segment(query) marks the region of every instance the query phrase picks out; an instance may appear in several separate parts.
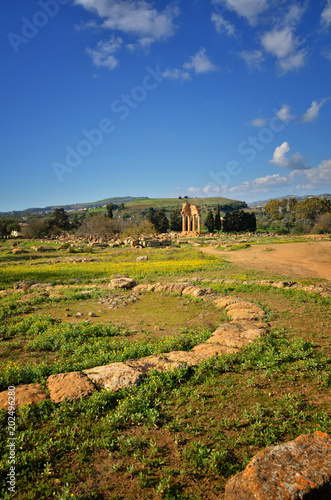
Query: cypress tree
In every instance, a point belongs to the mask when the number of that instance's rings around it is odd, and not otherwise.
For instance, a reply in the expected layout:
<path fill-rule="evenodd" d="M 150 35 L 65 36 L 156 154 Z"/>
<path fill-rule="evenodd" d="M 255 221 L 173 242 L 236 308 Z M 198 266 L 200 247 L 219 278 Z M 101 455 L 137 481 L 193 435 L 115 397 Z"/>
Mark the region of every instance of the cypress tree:
<path fill-rule="evenodd" d="M 216 230 L 218 231 L 221 230 L 221 224 L 220 209 L 219 205 L 217 205 L 216 210 L 214 223 L 215 229 Z"/>
<path fill-rule="evenodd" d="M 210 209 L 207 215 L 207 218 L 205 222 L 205 226 L 211 234 L 214 230 L 214 217 Z"/>
<path fill-rule="evenodd" d="M 182 229 L 182 224 L 181 213 L 180 208 L 176 207 L 171 211 L 170 218 L 170 230 L 173 231 L 181 231 Z"/>

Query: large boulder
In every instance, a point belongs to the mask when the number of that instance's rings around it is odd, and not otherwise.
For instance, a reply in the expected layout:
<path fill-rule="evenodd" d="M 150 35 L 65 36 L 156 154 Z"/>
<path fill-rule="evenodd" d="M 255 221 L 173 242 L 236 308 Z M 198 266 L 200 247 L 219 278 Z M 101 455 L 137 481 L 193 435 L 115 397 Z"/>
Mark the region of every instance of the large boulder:
<path fill-rule="evenodd" d="M 95 387 L 84 373 L 77 371 L 78 372 L 61 373 L 56 375 L 52 375 L 48 378 L 47 383 L 51 398 L 55 403 L 59 403 L 65 400 L 72 401 L 90 396 L 95 389 Z"/>
<path fill-rule="evenodd" d="M 15 386 L 15 408 L 27 404 L 37 403 L 47 398 L 46 392 L 45 392 L 40 384 L 25 384 L 27 385 Z M 7 393 L 10 391 L 6 390 L 0 393 L 0 408 L 1 408 L 7 411 L 9 404 L 8 400 L 10 397 L 10 402 L 14 398 Z"/>
<path fill-rule="evenodd" d="M 95 367 L 90 369 L 84 370 L 84 372 L 99 388 L 113 391 L 117 391 L 123 388 L 138 385 L 143 375 L 141 371 L 131 367 L 126 364 L 121 362 L 117 362 L 109 365 Z"/>
<path fill-rule="evenodd" d="M 125 289 L 130 289 L 137 285 L 136 284 L 135 280 L 132 278 L 120 277 L 122 278 L 116 278 L 111 280 L 109 284 L 109 289 L 113 290 L 118 288 Z"/>
<path fill-rule="evenodd" d="M 245 470 L 233 477 L 227 484 L 225 490 L 225 500 L 281 500 L 285 499 L 292 500 L 331 500 L 331 437 L 326 434 L 318 431 L 312 434 L 302 435 L 292 441 L 273 447 L 269 447 L 255 455 L 248 465 Z"/>

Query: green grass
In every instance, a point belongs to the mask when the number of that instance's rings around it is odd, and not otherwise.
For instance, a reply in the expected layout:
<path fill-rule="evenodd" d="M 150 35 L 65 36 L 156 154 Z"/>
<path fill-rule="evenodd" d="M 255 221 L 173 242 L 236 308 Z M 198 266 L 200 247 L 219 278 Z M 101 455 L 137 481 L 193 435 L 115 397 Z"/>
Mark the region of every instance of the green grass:
<path fill-rule="evenodd" d="M 43 281 L 61 279 L 68 288 L 63 288 L 59 297 L 32 295 L 26 304 L 20 300 L 28 295 L 18 292 L 0 298 L 1 337 L 0 347 L 16 359 L 3 362 L 0 369 L 2 391 L 12 384 L 39 382 L 46 388 L 46 377 L 53 373 L 72 371 L 178 349 L 188 350 L 209 337 L 212 331 L 202 328 L 177 331 L 175 335 L 133 339 L 135 332 L 116 323 L 99 324 L 90 322 L 71 323 L 49 316 L 62 305 L 84 303 L 104 296 L 108 291 L 96 288 L 85 294 L 80 285 L 72 285 L 74 279 L 109 281 L 113 269 L 136 276 L 140 281 L 174 281 L 179 277 L 190 282 L 190 277 L 233 278 L 237 282 L 227 283 L 201 281 L 203 287 L 211 287 L 214 291 L 251 300 L 265 309 L 270 326 L 268 334 L 234 355 L 218 356 L 187 370 L 176 370 L 166 373 L 150 372 L 138 386 L 117 392 L 95 391 L 89 399 L 57 404 L 48 399 L 38 404 L 21 407 L 16 414 L 16 444 L 17 499 L 22 500 L 52 499 L 75 500 L 222 499 L 227 479 L 245 468 L 252 456 L 267 446 L 294 439 L 301 434 L 316 431 L 331 432 L 331 365 L 330 298 L 302 291 L 241 282 L 250 279 L 274 279 L 264 272 L 243 271 L 239 274 L 235 267 L 215 258 L 205 258 L 189 245 L 184 248 L 148 249 L 148 266 L 138 268 L 135 257 L 146 252 L 122 248 L 110 252 L 96 251 L 102 262 L 65 264 L 66 253 L 61 254 L 60 264 L 47 264 L 43 255 L 36 266 L 26 266 L 23 259 L 0 265 L 1 278 L 8 288 L 14 276 Z M 5 486 L 8 467 L 8 424 L 6 412 L 0 410 L 0 476 Z M 36 305 L 49 308 L 49 314 L 30 314 Z M 10 499 L 4 485 L 0 495 L 5 500 Z M 302 284 L 318 283 L 322 280 L 303 280 Z M 237 237 L 231 243 L 242 245 Z M 35 278 L 28 272 L 35 267 Z M 123 317 L 130 309 L 123 308 Z"/>

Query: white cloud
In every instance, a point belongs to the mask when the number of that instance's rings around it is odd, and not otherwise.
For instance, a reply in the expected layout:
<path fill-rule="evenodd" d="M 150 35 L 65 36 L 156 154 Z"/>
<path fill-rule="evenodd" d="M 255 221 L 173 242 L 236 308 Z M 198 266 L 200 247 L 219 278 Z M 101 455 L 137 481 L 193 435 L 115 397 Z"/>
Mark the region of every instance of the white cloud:
<path fill-rule="evenodd" d="M 331 184 L 331 159 L 327 159 L 320 163 L 318 167 L 314 168 L 310 168 L 303 170 L 295 170 L 290 172 L 289 175 L 282 175 L 276 174 L 263 177 L 257 178 L 252 181 L 244 181 L 239 185 L 229 188 L 226 185 L 227 190 L 223 194 L 241 194 L 266 193 L 288 185 L 288 191 L 293 193 L 294 182 L 297 182 L 297 177 L 301 177 L 303 183 L 296 186 L 296 189 L 303 189 L 324 188 L 326 186 Z"/>
<path fill-rule="evenodd" d="M 214 195 L 219 193 L 220 192 L 220 188 L 217 186 L 208 185 L 204 187 L 203 190 L 202 190 L 205 195 Z"/>
<path fill-rule="evenodd" d="M 328 0 L 326 5 L 321 15 L 321 23 L 327 26 L 331 23 L 331 1 L 329 0 Z"/>
<path fill-rule="evenodd" d="M 213 4 L 222 4 L 226 6 L 229 10 L 234 11 L 240 16 L 245 17 L 251 25 L 257 24 L 258 16 L 268 8 L 268 0 L 216 0 Z"/>
<path fill-rule="evenodd" d="M 318 117 L 320 108 L 330 99 L 328 98 L 322 98 L 318 104 L 318 102 L 314 100 L 311 105 L 309 109 L 303 115 L 301 121 L 305 123 L 309 123 L 315 121 Z"/>
<path fill-rule="evenodd" d="M 266 126 L 269 120 L 266 118 L 256 118 L 246 123 L 246 125 L 250 125 L 256 127 L 260 127 L 258 128 L 264 127 Z"/>
<path fill-rule="evenodd" d="M 262 37 L 261 42 L 264 49 L 279 58 L 285 57 L 294 50 L 294 41 L 292 32 L 290 28 L 286 27 L 285 29 L 279 30 L 276 29 L 272 31 L 267 33 Z"/>
<path fill-rule="evenodd" d="M 174 4 L 170 5 L 160 12 L 149 2 L 145 0 L 75 0 L 75 4 L 81 6 L 87 10 L 97 14 L 102 20 L 101 27 L 112 30 L 116 30 L 138 37 L 140 44 L 144 46 L 149 45 L 158 40 L 163 40 L 173 35 L 176 29 L 174 22 L 179 13 L 179 9 Z"/>
<path fill-rule="evenodd" d="M 245 60 L 246 65 L 250 70 L 255 69 L 260 69 L 261 67 L 262 62 L 264 61 L 264 57 L 261 51 L 259 50 L 256 50 L 252 51 L 243 51 L 239 53 L 239 57 L 240 57 Z"/>
<path fill-rule="evenodd" d="M 290 147 L 287 141 L 283 143 L 283 144 L 275 149 L 272 160 L 269 161 L 269 163 L 273 163 L 281 167 L 293 170 L 299 170 L 308 169 L 308 165 L 305 159 L 298 153 L 293 154 L 292 156 L 288 157 L 285 155 L 290 151 Z"/>
<path fill-rule="evenodd" d="M 305 175 L 307 181 L 307 185 L 301 185 L 300 188 L 303 189 L 308 189 L 318 187 L 324 188 L 326 186 L 331 184 L 331 159 L 322 161 L 319 166 L 315 168 L 312 168 L 299 173 Z"/>
<path fill-rule="evenodd" d="M 211 61 L 206 54 L 206 49 L 201 48 L 195 56 L 191 56 L 189 62 L 185 62 L 181 68 L 168 69 L 164 72 L 162 76 L 169 79 L 173 80 L 186 81 L 191 79 L 191 72 L 198 74 L 206 73 L 211 71 L 215 71 L 217 68 Z"/>
<path fill-rule="evenodd" d="M 206 54 L 206 49 L 201 48 L 195 56 L 191 56 L 189 62 L 184 63 L 183 68 L 189 70 L 193 70 L 197 74 L 206 73 L 211 71 L 215 71 L 217 68 L 211 61 Z"/>
<path fill-rule="evenodd" d="M 297 70 L 304 66 L 306 64 L 307 54 L 306 50 L 304 49 L 303 49 L 295 53 L 291 54 L 286 57 L 279 60 L 278 62 L 279 68 L 280 68 L 282 73 L 284 74 L 288 72 Z"/>
<path fill-rule="evenodd" d="M 276 113 L 276 115 L 280 120 L 284 122 L 288 122 L 294 119 L 295 118 L 291 113 L 291 106 L 284 104 Z"/>
<path fill-rule="evenodd" d="M 246 181 L 237 186 L 235 186 L 229 189 L 229 193 L 236 193 L 240 192 L 243 193 L 247 192 L 252 193 L 263 193 L 268 192 L 273 189 L 289 185 L 292 181 L 290 176 L 281 176 L 277 174 L 276 174 L 258 178 L 252 181 Z"/>
<path fill-rule="evenodd" d="M 220 15 L 214 12 L 212 15 L 211 19 L 215 26 L 215 28 L 218 33 L 222 33 L 226 32 L 228 36 L 236 36 L 236 33 L 235 28 L 231 23 L 226 20 Z"/>
<path fill-rule="evenodd" d="M 173 69 L 169 69 L 169 68 L 162 73 L 163 78 L 167 78 L 173 80 L 185 81 L 191 79 L 189 72 L 182 69 L 175 68 Z"/>
<path fill-rule="evenodd" d="M 121 47 L 122 43 L 122 39 L 119 37 L 112 36 L 109 41 L 102 41 L 98 42 L 96 49 L 86 48 L 86 52 L 92 59 L 93 64 L 98 67 L 105 67 L 112 71 L 118 64 L 118 61 L 113 54 Z"/>
<path fill-rule="evenodd" d="M 197 194 L 201 193 L 201 189 L 199 188 L 197 188 L 193 186 L 192 186 L 188 188 L 187 191 L 190 194 Z"/>
<path fill-rule="evenodd" d="M 294 37 L 293 32 L 293 27 L 289 26 L 286 26 L 281 29 L 275 29 L 264 34 L 261 39 L 261 43 L 264 49 L 278 59 L 278 64 L 283 74 L 284 73 L 298 69 L 305 65 L 307 53 L 304 49 L 298 50 L 300 44 L 298 38 Z"/>

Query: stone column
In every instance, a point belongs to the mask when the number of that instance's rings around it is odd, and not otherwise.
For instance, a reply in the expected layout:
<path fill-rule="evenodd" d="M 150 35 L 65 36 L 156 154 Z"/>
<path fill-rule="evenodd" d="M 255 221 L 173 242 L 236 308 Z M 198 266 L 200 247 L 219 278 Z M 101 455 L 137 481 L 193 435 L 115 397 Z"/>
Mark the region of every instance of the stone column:
<path fill-rule="evenodd" d="M 201 215 L 198 215 L 198 232 L 200 235 L 201 231 Z"/>
<path fill-rule="evenodd" d="M 186 230 L 186 215 L 183 214 L 182 217 L 182 232 L 185 232 Z"/>

